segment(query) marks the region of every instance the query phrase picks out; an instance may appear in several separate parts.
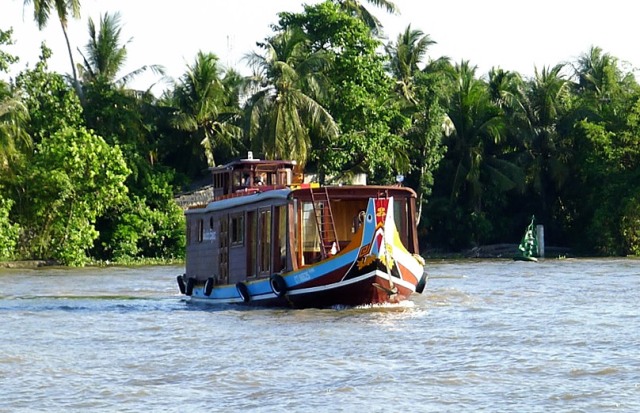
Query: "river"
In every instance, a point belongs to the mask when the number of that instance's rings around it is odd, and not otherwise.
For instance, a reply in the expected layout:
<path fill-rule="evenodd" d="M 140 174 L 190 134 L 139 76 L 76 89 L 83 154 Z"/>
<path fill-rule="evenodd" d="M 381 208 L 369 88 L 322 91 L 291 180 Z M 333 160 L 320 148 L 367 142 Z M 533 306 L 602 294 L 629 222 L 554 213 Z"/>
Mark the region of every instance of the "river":
<path fill-rule="evenodd" d="M 625 259 L 547 259 L 537 263 L 502 260 L 428 261 L 429 282 L 424 293 L 401 305 L 360 308 L 296 310 L 282 309 L 247 309 L 236 306 L 215 307 L 190 303 L 178 295 L 174 277 L 184 271 L 180 266 L 147 267 L 0 269 L 0 412 L 454 412 L 640 412 L 640 260 Z"/>

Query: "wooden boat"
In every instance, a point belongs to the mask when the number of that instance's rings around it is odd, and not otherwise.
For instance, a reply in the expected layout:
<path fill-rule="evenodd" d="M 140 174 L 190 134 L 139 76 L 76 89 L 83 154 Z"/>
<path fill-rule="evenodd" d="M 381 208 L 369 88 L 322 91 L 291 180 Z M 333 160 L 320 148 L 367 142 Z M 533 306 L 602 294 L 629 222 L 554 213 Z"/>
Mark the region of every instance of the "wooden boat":
<path fill-rule="evenodd" d="M 422 293 L 427 279 L 422 258 L 419 254 L 415 221 L 416 195 L 412 189 L 396 185 L 384 186 L 350 185 L 323 186 L 303 182 L 303 174 L 294 172 L 296 162 L 258 160 L 249 158 L 212 169 L 213 197 L 208 203 L 189 207 L 185 212 L 187 227 L 186 272 L 177 277 L 179 290 L 193 301 L 246 304 L 256 306 L 284 306 L 297 308 L 347 306 L 401 302 L 415 292 Z"/>

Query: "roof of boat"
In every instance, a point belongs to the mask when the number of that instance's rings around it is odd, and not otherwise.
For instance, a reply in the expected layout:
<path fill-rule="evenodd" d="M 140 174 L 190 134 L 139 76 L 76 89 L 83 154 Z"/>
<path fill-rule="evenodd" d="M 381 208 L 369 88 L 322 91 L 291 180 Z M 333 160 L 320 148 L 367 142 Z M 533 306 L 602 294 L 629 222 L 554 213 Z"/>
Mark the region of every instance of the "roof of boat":
<path fill-rule="evenodd" d="M 205 206 L 196 207 L 188 209 L 185 213 L 197 213 L 217 211 L 231 209 L 244 205 L 256 203 L 268 200 L 284 200 L 291 197 L 299 198 L 303 200 L 311 199 L 311 190 L 315 193 L 321 189 L 318 188 L 326 189 L 330 198 L 343 200 L 350 199 L 367 198 L 379 196 L 397 196 L 415 198 L 417 194 L 411 188 L 394 185 L 390 186 L 362 185 L 346 185 L 321 187 L 307 184 L 302 185 L 293 185 L 287 188 L 280 188 L 274 189 L 268 188 L 253 192 L 245 192 L 237 193 L 231 196 L 211 201 Z"/>
<path fill-rule="evenodd" d="M 247 159 L 241 159 L 233 161 L 223 165 L 214 167 L 210 167 L 209 170 L 213 172 L 232 169 L 241 169 L 244 167 L 276 168 L 292 168 L 296 165 L 296 161 L 286 160 L 272 160 L 256 159 L 251 158 Z"/>
<path fill-rule="evenodd" d="M 206 212 L 217 211 L 229 209 L 240 206 L 260 202 L 266 200 L 286 199 L 291 192 L 290 188 L 286 188 L 282 189 L 276 189 L 259 192 L 250 193 L 239 196 L 230 197 L 209 202 L 205 207 L 193 208 L 186 210 L 185 214 Z"/>

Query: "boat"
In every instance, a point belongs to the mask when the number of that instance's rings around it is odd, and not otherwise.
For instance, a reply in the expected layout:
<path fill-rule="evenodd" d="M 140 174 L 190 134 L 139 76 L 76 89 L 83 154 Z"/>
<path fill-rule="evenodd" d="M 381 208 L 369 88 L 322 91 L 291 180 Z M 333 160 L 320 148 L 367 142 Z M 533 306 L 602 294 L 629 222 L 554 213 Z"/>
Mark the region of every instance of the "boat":
<path fill-rule="evenodd" d="M 539 251 L 538 242 L 535 229 L 535 216 L 532 216 L 531 222 L 527 227 L 525 231 L 521 241 L 518 247 L 519 252 L 514 258 L 514 260 L 523 261 L 531 261 L 535 262 L 538 261 L 537 256 L 539 255 Z"/>
<path fill-rule="evenodd" d="M 323 186 L 305 179 L 295 161 L 254 159 L 250 156 L 212 169 L 211 200 L 186 207 L 186 258 L 185 273 L 177 276 L 178 289 L 191 301 L 264 307 L 321 308 L 399 303 L 424 290 L 427 280 L 424 260 L 419 254 L 416 223 L 416 193 L 398 182 L 392 185 L 340 184 Z"/>

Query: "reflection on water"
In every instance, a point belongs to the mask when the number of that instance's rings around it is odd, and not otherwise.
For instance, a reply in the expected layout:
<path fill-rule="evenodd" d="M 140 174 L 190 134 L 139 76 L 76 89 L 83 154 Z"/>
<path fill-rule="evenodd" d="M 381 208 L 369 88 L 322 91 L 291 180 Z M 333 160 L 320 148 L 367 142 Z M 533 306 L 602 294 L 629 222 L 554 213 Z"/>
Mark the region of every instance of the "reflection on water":
<path fill-rule="evenodd" d="M 477 260 L 428 262 L 429 280 L 426 292 L 401 305 L 299 310 L 212 306 L 190 303 L 177 294 L 175 275 L 184 271 L 179 267 L 0 270 L 0 412 L 41 411 L 247 411 L 270 412 L 365 411 L 376 412 L 403 411 L 438 412 L 478 411 L 533 412 L 564 411 L 640 411 L 640 375 L 638 299 L 640 261 L 625 259 L 600 260 L 544 260 L 537 263 Z"/>

